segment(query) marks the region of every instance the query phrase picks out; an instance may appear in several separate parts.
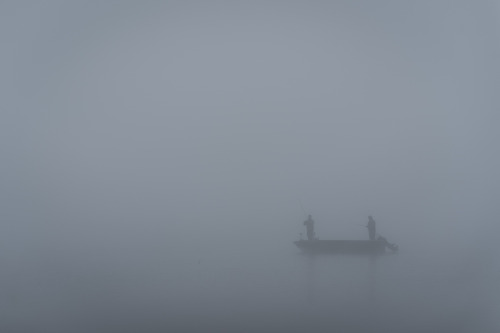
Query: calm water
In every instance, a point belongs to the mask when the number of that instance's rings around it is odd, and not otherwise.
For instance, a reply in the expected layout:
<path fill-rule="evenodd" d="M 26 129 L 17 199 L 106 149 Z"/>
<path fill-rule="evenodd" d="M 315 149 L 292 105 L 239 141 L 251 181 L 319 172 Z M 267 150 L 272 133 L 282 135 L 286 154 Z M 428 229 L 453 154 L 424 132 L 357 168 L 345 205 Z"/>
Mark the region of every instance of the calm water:
<path fill-rule="evenodd" d="M 98 248 L 84 252 L 41 254 L 36 261 L 10 265 L 3 275 L 4 284 L 2 301 L 1 324 L 3 332 L 49 331 L 56 332 L 119 332 L 212 331 L 223 330 L 246 331 L 302 332 L 309 329 L 317 331 L 390 332 L 497 332 L 499 327 L 499 295 L 500 271 L 489 260 L 468 262 L 464 259 L 418 255 L 403 252 L 374 259 L 357 256 L 327 256 L 311 257 L 303 255 L 290 243 L 274 246 L 272 251 L 265 246 L 237 245 L 228 240 L 228 252 L 225 247 L 188 248 L 184 246 L 171 248 L 160 256 L 154 246 L 141 251 L 119 249 L 120 256 L 100 256 L 103 249 Z"/>

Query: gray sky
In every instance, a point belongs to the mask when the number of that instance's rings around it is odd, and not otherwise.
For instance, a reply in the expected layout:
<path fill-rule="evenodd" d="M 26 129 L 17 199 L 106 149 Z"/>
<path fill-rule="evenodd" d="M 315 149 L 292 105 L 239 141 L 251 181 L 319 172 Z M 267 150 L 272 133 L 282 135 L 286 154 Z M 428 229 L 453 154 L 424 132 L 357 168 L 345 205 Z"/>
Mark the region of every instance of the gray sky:
<path fill-rule="evenodd" d="M 498 232 L 500 181 L 498 89 L 499 85 L 499 7 L 497 1 L 355 1 L 232 2 L 168 1 L 160 3 L 152 1 L 4 1 L 0 6 L 2 114 L 0 127 L 2 135 L 1 240 L 4 260 L 12 261 L 58 251 L 90 260 L 117 261 L 119 257 L 140 261 L 154 253 L 172 253 L 180 249 L 196 252 L 193 257 L 219 250 L 219 245 L 241 245 L 242 257 L 257 242 L 265 248 L 286 251 L 292 240 L 297 239 L 305 213 L 312 213 L 321 239 L 363 238 L 365 231 L 357 226 L 373 214 L 382 233 L 412 251 L 443 249 L 444 254 L 480 251 L 478 244 L 495 244 Z"/>

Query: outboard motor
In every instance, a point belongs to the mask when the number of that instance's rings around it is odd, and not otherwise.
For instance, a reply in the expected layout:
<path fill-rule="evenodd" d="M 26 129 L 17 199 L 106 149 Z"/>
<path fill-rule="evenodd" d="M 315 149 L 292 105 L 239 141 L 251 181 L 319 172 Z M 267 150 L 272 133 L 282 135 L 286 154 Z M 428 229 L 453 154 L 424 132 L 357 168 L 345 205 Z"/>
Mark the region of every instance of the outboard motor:
<path fill-rule="evenodd" d="M 387 239 L 379 235 L 377 239 L 377 241 L 380 241 L 384 243 L 385 247 L 386 247 L 392 251 L 394 253 L 398 251 L 399 249 L 398 245 L 391 243 L 388 242 Z"/>

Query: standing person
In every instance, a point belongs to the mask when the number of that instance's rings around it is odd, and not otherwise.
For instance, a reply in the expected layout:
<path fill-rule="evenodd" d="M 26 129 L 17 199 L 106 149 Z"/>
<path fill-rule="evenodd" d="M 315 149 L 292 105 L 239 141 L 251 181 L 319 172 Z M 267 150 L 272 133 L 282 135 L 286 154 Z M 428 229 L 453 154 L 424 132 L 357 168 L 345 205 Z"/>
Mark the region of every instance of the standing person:
<path fill-rule="evenodd" d="M 376 224 L 372 216 L 370 216 L 369 215 L 368 220 L 369 218 L 367 226 L 369 234 L 369 239 L 373 241 L 374 239 L 375 241 L 376 229 Z"/>
<path fill-rule="evenodd" d="M 307 233 L 307 237 L 309 241 L 310 241 L 315 239 L 314 234 L 314 222 L 311 215 L 308 215 L 308 218 L 305 222 L 304 220 L 304 224 L 306 227 Z"/>

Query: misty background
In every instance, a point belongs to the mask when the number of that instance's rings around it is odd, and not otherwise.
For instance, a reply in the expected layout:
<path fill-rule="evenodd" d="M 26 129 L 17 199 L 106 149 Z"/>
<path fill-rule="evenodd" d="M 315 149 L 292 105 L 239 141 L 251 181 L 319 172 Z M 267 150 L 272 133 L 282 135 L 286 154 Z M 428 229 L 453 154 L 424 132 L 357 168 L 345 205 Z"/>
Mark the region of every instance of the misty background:
<path fill-rule="evenodd" d="M 337 329 L 403 331 L 498 332 L 500 309 L 499 217 L 500 179 L 498 90 L 499 86 L 499 3 L 495 1 L 278 1 L 274 2 L 130 1 L 3 1 L 0 5 L 1 136 L 0 243 L 0 315 L 2 331 L 105 331 L 129 329 L 144 332 L 174 328 L 178 331 L 221 329 L 278 331 L 286 329 L 330 331 Z M 366 257 L 307 258 L 291 243 L 306 231 L 301 222 L 312 213 L 319 239 L 366 239 L 366 217 L 373 214 L 379 232 L 400 246 L 400 253 L 370 262 Z"/>

